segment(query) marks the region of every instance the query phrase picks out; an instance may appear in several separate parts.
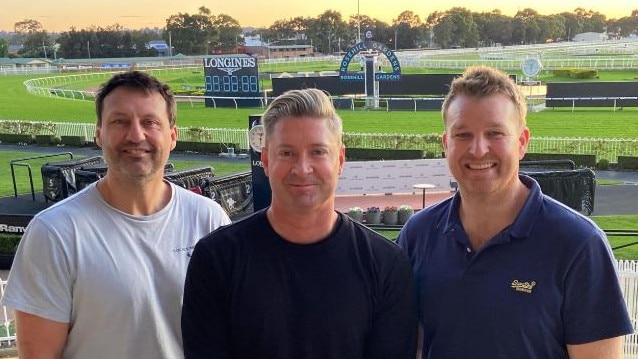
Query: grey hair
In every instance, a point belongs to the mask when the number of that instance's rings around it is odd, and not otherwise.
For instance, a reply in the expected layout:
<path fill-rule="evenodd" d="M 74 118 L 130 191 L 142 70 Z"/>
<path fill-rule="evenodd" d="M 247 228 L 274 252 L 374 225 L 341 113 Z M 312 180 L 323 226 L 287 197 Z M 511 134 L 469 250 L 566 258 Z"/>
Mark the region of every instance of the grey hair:
<path fill-rule="evenodd" d="M 291 90 L 284 93 L 271 102 L 262 117 L 262 121 L 265 131 L 265 139 L 268 140 L 269 134 L 273 133 L 276 124 L 283 119 L 288 118 L 299 118 L 303 117 L 313 119 L 326 119 L 328 124 L 328 128 L 341 145 L 342 141 L 342 121 L 336 112 L 331 100 L 326 93 L 320 90 L 312 88 L 297 90 Z"/>

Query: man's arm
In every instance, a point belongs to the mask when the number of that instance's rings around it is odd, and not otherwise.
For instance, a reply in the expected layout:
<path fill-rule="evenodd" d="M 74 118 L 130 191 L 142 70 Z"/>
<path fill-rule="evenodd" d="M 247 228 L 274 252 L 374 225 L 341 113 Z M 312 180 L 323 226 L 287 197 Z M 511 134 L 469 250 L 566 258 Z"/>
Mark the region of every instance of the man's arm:
<path fill-rule="evenodd" d="M 227 293 L 223 278 L 223 270 L 219 259 L 209 255 L 207 248 L 202 247 L 203 241 L 199 241 L 194 250 L 188 268 L 185 282 L 181 321 L 184 354 L 186 359 L 202 359 L 206 358 L 223 359 L 231 358 L 229 332 L 230 326 L 228 322 L 229 310 L 226 299 Z"/>
<path fill-rule="evenodd" d="M 418 318 L 412 273 L 408 259 L 402 252 L 395 262 L 392 268 L 385 278 L 382 291 L 384 295 L 379 307 L 375 311 L 375 316 L 370 334 L 368 338 L 368 344 L 365 357 L 369 359 L 383 359 L 387 358 L 400 359 L 411 359 L 416 357 L 418 334 Z"/>
<path fill-rule="evenodd" d="M 50 320 L 31 314 L 16 310 L 15 314 L 18 350 L 20 359 L 54 359 L 61 358 L 68 334 L 69 324 Z"/>
<path fill-rule="evenodd" d="M 611 338 L 588 343 L 576 345 L 567 345 L 568 354 L 570 359 L 595 359 L 599 358 L 612 359 L 621 359 L 623 355 L 622 342 L 623 344 L 623 336 Z"/>

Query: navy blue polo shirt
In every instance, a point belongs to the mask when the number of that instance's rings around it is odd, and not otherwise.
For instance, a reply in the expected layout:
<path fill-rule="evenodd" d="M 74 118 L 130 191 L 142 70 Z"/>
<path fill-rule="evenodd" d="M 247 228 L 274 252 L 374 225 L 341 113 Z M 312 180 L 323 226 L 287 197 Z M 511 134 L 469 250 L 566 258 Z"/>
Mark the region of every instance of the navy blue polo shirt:
<path fill-rule="evenodd" d="M 412 262 L 418 298 L 420 321 L 424 331 L 423 358 L 567 358 L 566 344 L 580 344 L 631 333 L 632 329 L 617 278 L 614 259 L 605 235 L 592 221 L 541 193 L 539 185 L 531 177 L 519 177 L 530 189 L 527 200 L 514 222 L 476 251 L 472 250 L 458 213 L 460 194 L 417 213 L 401 231 L 398 242 L 406 251 Z"/>

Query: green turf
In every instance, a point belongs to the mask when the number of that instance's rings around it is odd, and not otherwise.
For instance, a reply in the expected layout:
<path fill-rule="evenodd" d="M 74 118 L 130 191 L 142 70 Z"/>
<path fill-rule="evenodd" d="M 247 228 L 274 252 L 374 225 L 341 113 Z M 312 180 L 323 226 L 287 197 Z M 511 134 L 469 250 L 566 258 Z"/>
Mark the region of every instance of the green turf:
<path fill-rule="evenodd" d="M 528 123 L 533 137 L 567 137 L 612 138 L 638 138 L 638 126 L 635 121 L 638 116 L 638 108 L 627 108 L 613 112 L 611 108 L 597 108 L 579 109 L 574 112 L 568 108 L 561 108 L 529 113 Z M 0 76 L 0 119 L 15 119 L 91 123 L 95 121 L 94 106 L 90 101 L 70 100 L 31 95 L 27 93 L 23 83 L 28 78 L 42 77 L 42 75 L 24 75 L 20 76 Z M 423 134 L 440 133 L 442 129 L 441 117 L 438 111 L 424 111 L 418 112 L 374 110 L 342 110 L 338 112 L 344 120 L 344 131 L 349 132 L 378 133 L 406 133 Z M 264 112 L 261 108 L 241 109 L 217 109 L 207 108 L 201 103 L 183 103 L 178 104 L 178 125 L 184 127 L 237 128 L 247 128 L 247 119 L 249 115 Z M 201 74 L 179 73 L 158 76 L 174 86 L 183 82 L 190 83 Z M 626 71 L 616 72 L 609 71 L 609 77 L 616 76 L 626 78 L 631 73 Z M 91 84 L 84 82 L 79 87 L 89 88 Z"/>

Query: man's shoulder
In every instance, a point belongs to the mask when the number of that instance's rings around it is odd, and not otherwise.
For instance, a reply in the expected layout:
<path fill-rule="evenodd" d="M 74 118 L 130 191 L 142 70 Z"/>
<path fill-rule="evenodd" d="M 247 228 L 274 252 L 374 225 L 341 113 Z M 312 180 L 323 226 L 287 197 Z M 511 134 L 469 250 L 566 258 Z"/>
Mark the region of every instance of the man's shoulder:
<path fill-rule="evenodd" d="M 74 194 L 64 199 L 37 213 L 34 217 L 46 221 L 50 218 L 56 218 L 59 216 L 65 216 L 69 214 L 76 216 L 88 215 L 92 213 L 91 209 L 94 209 L 94 201 L 97 190 L 94 185 L 90 185 L 90 186 L 77 193 Z"/>
<path fill-rule="evenodd" d="M 404 227 L 405 228 L 418 228 L 419 230 L 426 229 L 433 229 L 439 221 L 445 220 L 450 213 L 450 210 L 453 204 L 454 197 L 453 197 L 442 200 L 442 201 L 420 210 L 411 217 Z"/>
<path fill-rule="evenodd" d="M 213 242 L 218 242 L 223 240 L 236 242 L 246 238 L 254 238 L 257 233 L 262 237 L 268 233 L 265 229 L 268 224 L 265 218 L 265 212 L 259 211 L 230 224 L 219 228 L 201 239 L 200 242 L 204 245 L 212 245 Z"/>

